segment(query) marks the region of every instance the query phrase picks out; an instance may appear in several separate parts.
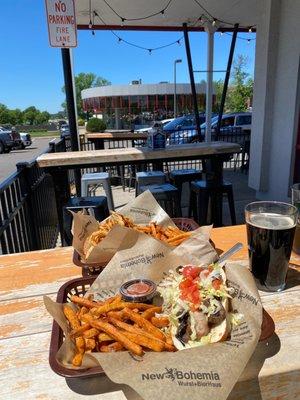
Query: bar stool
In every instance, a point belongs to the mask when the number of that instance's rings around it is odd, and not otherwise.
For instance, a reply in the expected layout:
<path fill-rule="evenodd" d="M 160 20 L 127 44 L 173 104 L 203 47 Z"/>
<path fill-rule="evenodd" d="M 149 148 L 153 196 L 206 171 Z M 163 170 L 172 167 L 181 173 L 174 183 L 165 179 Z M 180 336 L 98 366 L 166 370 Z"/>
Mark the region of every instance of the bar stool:
<path fill-rule="evenodd" d="M 109 216 L 109 211 L 107 203 L 107 198 L 104 196 L 94 196 L 92 197 L 73 197 L 69 199 L 67 203 L 63 208 L 63 218 L 64 236 L 64 240 L 65 244 L 70 245 L 72 244 L 72 233 L 71 235 L 72 217 L 70 211 L 78 212 L 84 209 L 91 211 L 94 215 L 95 218 L 99 221 L 103 220 Z"/>
<path fill-rule="evenodd" d="M 199 181 L 191 182 L 191 186 L 190 209 L 195 220 L 201 225 L 208 225 L 208 213 L 209 199 L 211 202 L 211 222 L 216 226 L 222 226 L 222 214 L 223 194 L 227 195 L 229 206 L 232 225 L 236 225 L 236 219 L 234 203 L 232 183 L 228 181 L 224 180 L 221 182 L 207 181 L 201 180 Z"/>
<path fill-rule="evenodd" d="M 194 169 L 182 169 L 178 170 L 174 170 L 170 172 L 169 177 L 170 183 L 177 187 L 179 191 L 180 202 L 181 201 L 182 193 L 182 187 L 185 182 L 189 183 L 189 187 L 190 189 L 191 182 L 196 180 L 200 180 L 202 178 L 202 174 L 200 170 Z"/>
<path fill-rule="evenodd" d="M 106 172 L 101 172 L 99 173 L 86 173 L 82 175 L 81 182 L 81 192 L 83 197 L 88 195 L 88 189 L 90 185 L 102 185 L 104 189 L 107 198 L 108 204 L 110 210 L 114 210 L 114 205 L 111 187 L 109 174 Z"/>
<path fill-rule="evenodd" d="M 136 173 L 135 194 L 136 196 L 140 194 L 141 192 L 140 190 L 141 186 L 158 184 L 156 185 L 164 184 L 166 181 L 166 175 L 161 171 L 141 171 L 143 172 L 138 172 Z"/>
<path fill-rule="evenodd" d="M 168 183 L 165 183 L 160 185 L 157 184 L 153 185 L 148 185 L 140 186 L 140 194 L 148 190 L 149 190 L 157 201 L 161 206 L 168 214 L 171 218 L 176 217 L 180 217 L 182 216 L 180 204 L 179 199 L 179 193 L 178 189 L 174 186 Z"/>

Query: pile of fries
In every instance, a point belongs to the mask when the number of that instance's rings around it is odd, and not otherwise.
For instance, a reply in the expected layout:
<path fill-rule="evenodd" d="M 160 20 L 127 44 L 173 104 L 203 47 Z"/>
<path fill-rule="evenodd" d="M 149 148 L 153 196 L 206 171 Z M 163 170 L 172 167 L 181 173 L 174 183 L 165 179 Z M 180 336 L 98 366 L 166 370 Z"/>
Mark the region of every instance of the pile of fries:
<path fill-rule="evenodd" d="M 163 331 L 169 324 L 169 319 L 161 314 L 161 308 L 150 304 L 138 303 L 132 303 L 123 301 L 120 295 L 116 295 L 103 302 L 97 302 L 90 299 L 74 296 L 71 297 L 71 301 L 75 306 L 76 310 L 69 305 L 64 305 L 63 310 L 64 314 L 67 319 L 71 329 L 70 337 L 73 339 L 76 347 L 76 352 L 73 358 L 72 364 L 77 367 L 81 365 L 83 357 L 86 352 L 110 352 L 123 351 L 127 350 L 136 355 L 141 356 L 147 351 L 151 350 L 156 352 L 169 351 L 175 351 L 171 336 L 166 335 Z"/>
<path fill-rule="evenodd" d="M 177 246 L 185 240 L 191 236 L 191 232 L 186 232 L 181 230 L 177 227 L 167 226 L 169 227 L 163 227 L 153 222 L 146 226 L 142 225 L 135 224 L 132 219 L 121 214 L 116 212 L 112 212 L 111 216 L 103 222 L 99 223 L 99 229 L 91 234 L 86 240 L 84 247 L 84 253 L 87 258 L 89 252 L 92 247 L 97 245 L 105 238 L 112 228 L 113 226 L 118 225 L 134 229 L 134 230 L 145 233 L 155 238 L 163 241 L 173 246 Z"/>

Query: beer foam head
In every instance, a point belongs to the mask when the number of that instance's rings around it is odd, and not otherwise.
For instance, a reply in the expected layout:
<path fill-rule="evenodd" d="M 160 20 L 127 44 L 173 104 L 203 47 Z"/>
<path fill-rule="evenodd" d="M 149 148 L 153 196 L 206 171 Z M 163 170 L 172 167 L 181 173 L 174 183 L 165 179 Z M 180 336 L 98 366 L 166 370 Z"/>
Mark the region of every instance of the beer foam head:
<path fill-rule="evenodd" d="M 268 229 L 278 230 L 289 229 L 293 228 L 296 224 L 293 218 L 292 217 L 274 213 L 254 213 L 249 216 L 248 223 L 259 228 Z"/>

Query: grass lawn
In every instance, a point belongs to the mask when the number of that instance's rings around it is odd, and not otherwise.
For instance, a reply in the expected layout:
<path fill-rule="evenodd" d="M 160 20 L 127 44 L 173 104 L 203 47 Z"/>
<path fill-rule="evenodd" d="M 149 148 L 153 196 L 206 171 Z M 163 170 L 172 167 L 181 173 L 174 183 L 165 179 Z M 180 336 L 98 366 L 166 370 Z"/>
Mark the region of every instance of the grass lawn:
<path fill-rule="evenodd" d="M 59 131 L 37 131 L 35 132 L 29 132 L 32 138 L 39 137 L 59 137 L 60 135 Z"/>

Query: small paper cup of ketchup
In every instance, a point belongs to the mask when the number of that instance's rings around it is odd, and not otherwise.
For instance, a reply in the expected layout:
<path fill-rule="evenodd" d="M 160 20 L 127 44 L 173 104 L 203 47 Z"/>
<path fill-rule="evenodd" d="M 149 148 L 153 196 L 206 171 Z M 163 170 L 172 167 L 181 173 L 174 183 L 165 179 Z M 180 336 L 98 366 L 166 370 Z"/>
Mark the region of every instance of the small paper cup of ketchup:
<path fill-rule="evenodd" d="M 122 297 L 125 301 L 132 302 L 137 302 L 150 303 L 156 293 L 157 286 L 153 281 L 146 279 L 136 279 L 125 282 L 120 288 L 120 293 Z"/>

